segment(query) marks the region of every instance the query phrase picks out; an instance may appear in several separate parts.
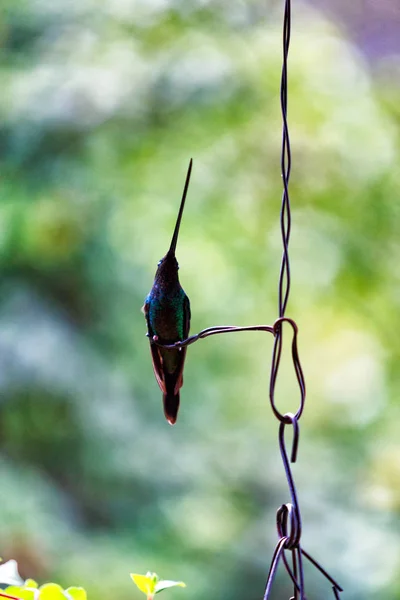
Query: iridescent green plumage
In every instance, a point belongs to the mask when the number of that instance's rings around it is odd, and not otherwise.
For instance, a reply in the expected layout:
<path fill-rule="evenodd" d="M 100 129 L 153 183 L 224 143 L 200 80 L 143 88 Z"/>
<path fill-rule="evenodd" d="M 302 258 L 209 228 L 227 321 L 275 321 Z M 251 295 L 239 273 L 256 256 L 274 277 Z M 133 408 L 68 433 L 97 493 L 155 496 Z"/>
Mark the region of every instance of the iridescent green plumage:
<path fill-rule="evenodd" d="M 178 272 L 179 266 L 175 256 L 175 252 L 183 210 L 189 183 L 192 166 L 192 160 L 190 160 L 186 181 L 176 224 L 170 247 L 167 253 L 159 262 L 153 286 L 145 301 L 143 309 L 146 319 L 155 375 L 159 386 L 163 393 L 164 411 L 167 420 L 173 425 L 176 421 L 180 400 L 179 391 L 183 384 L 183 370 L 186 353 L 186 348 L 176 349 L 163 348 L 160 344 L 170 345 L 187 338 L 189 334 L 190 320 L 190 305 L 189 300 L 179 282 Z"/>

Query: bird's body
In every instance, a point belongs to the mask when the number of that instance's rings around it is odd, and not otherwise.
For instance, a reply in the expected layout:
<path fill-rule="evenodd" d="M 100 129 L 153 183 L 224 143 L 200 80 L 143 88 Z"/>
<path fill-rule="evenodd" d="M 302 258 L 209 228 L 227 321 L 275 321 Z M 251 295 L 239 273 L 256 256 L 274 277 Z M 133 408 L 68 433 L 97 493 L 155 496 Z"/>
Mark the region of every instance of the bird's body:
<path fill-rule="evenodd" d="M 190 161 L 185 187 L 171 245 L 167 253 L 159 263 L 152 289 L 146 298 L 143 309 L 146 318 L 154 371 L 159 386 L 163 393 L 164 412 L 169 423 L 174 424 L 176 420 L 180 401 L 179 391 L 183 384 L 183 370 L 186 353 L 186 347 L 174 349 L 163 348 L 161 344 L 170 345 L 188 338 L 190 325 L 190 305 L 189 300 L 180 284 L 178 274 L 179 266 L 175 256 L 175 251 L 184 204 L 190 177 L 192 161 Z"/>

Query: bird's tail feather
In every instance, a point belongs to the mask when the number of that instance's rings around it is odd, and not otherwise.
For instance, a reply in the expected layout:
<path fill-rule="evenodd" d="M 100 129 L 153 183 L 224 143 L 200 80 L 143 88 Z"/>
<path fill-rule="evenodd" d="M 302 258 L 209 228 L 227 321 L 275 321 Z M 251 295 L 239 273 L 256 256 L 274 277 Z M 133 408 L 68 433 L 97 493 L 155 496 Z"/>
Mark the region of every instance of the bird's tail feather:
<path fill-rule="evenodd" d="M 167 420 L 171 425 L 174 425 L 177 419 L 178 409 L 179 411 L 180 398 L 179 391 L 177 394 L 169 393 L 163 394 L 164 413 Z"/>

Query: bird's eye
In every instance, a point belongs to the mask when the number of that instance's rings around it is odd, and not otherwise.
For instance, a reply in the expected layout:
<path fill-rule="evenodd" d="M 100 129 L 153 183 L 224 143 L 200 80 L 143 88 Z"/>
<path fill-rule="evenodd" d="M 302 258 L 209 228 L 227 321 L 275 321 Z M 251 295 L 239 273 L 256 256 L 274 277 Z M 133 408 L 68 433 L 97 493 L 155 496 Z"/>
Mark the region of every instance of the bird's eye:
<path fill-rule="evenodd" d="M 158 263 L 158 266 L 160 266 L 162 262 L 162 259 L 160 259 Z"/>

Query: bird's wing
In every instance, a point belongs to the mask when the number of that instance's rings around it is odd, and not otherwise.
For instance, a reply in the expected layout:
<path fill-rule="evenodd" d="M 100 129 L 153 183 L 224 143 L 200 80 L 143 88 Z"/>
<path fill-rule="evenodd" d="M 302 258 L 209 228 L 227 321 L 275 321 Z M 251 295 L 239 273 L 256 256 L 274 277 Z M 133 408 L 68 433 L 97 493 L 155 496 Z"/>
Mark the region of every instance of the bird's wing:
<path fill-rule="evenodd" d="M 157 382 L 162 392 L 166 394 L 166 387 L 163 368 L 163 361 L 161 353 L 159 348 L 154 343 L 150 342 L 150 347 L 152 356 L 152 360 L 154 372 Z"/>
<path fill-rule="evenodd" d="M 178 364 L 175 370 L 176 375 L 177 373 L 177 378 L 175 383 L 174 392 L 176 394 L 178 393 L 183 384 L 183 370 L 186 354 L 186 352 L 187 348 L 185 347 L 178 350 L 179 354 L 179 359 Z"/>
<path fill-rule="evenodd" d="M 180 373 L 176 380 L 174 392 L 177 394 L 182 386 L 183 384 L 183 372 L 184 364 L 186 356 L 187 347 L 184 347 L 179 350 L 179 359 L 178 364 L 175 370 L 175 373 Z M 190 308 L 190 303 L 188 298 L 185 294 L 184 303 L 184 340 L 189 336 L 190 324 L 191 313 Z"/>
<path fill-rule="evenodd" d="M 148 330 L 148 334 L 150 341 L 150 348 L 152 356 L 152 361 L 154 373 L 158 384 L 162 392 L 166 394 L 166 388 L 164 378 L 162 362 L 162 357 L 159 348 L 152 342 L 152 338 L 154 334 L 153 330 L 150 323 L 149 314 L 149 303 L 146 297 L 146 300 L 142 308 L 142 312 L 144 313 L 147 325 Z"/>

